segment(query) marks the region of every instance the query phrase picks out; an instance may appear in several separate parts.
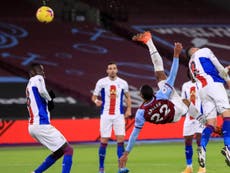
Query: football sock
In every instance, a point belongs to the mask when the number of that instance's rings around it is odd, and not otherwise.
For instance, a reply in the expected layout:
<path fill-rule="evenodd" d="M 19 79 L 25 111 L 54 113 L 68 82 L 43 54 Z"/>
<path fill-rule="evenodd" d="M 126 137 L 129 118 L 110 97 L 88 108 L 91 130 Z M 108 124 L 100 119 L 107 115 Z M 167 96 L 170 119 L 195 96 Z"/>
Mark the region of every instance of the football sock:
<path fill-rule="evenodd" d="M 202 134 L 201 141 L 201 145 L 205 150 L 206 148 L 206 147 L 209 141 L 211 135 L 214 130 L 214 127 L 210 125 L 207 125 L 203 131 Z"/>
<path fill-rule="evenodd" d="M 228 117 L 224 117 L 223 120 L 223 127 L 222 127 L 224 142 L 225 146 L 227 146 L 230 151 L 230 118 Z"/>
<path fill-rule="evenodd" d="M 162 58 L 158 52 L 155 46 L 152 41 L 152 39 L 149 39 L 147 43 L 146 44 L 148 47 L 150 54 L 152 62 L 154 66 L 154 70 L 157 71 L 164 71 L 164 68 Z"/>
<path fill-rule="evenodd" d="M 62 164 L 62 173 L 70 173 L 70 172 L 72 165 L 72 161 L 73 149 L 69 144 L 64 150 L 64 156 Z"/>
<path fill-rule="evenodd" d="M 192 165 L 192 161 L 193 151 L 192 145 L 188 145 L 190 146 L 186 145 L 185 148 L 186 162 L 186 163 L 189 167 L 189 164 L 191 166 Z"/>
<path fill-rule="evenodd" d="M 121 142 L 117 143 L 117 155 L 119 159 L 123 154 L 124 150 L 124 142 Z"/>
<path fill-rule="evenodd" d="M 101 143 L 99 149 L 99 168 L 104 168 L 104 162 L 106 153 L 106 149 L 107 145 L 106 143 Z"/>
<path fill-rule="evenodd" d="M 70 173 L 71 168 L 72 164 L 72 155 L 64 155 L 64 156 L 62 164 L 62 173 Z"/>
<path fill-rule="evenodd" d="M 54 155 L 49 155 L 45 160 L 34 172 L 37 173 L 41 173 L 48 169 L 50 166 L 54 164 L 56 160 L 53 156 Z"/>

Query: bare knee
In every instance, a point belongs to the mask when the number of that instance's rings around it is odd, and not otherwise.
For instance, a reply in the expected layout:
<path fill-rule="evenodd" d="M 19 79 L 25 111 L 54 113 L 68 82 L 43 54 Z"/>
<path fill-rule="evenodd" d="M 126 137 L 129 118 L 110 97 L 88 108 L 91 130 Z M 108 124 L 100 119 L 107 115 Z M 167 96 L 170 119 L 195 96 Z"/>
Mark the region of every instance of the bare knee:
<path fill-rule="evenodd" d="M 103 136 L 100 140 L 101 143 L 107 144 L 109 140 L 109 138 L 103 138 Z"/>
<path fill-rule="evenodd" d="M 223 118 L 224 117 L 230 117 L 230 109 L 228 109 L 226 110 L 222 113 Z"/>
<path fill-rule="evenodd" d="M 124 142 L 124 136 L 122 135 L 118 135 L 116 136 L 117 140 L 118 143 L 123 142 Z"/>

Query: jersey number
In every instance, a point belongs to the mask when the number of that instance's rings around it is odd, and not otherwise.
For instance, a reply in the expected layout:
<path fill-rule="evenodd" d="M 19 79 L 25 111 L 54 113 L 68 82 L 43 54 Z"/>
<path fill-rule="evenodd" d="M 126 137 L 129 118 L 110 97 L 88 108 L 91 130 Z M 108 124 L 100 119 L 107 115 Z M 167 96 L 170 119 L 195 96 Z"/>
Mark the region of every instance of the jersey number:
<path fill-rule="evenodd" d="M 159 122 L 163 120 L 165 116 L 166 117 L 168 115 L 171 110 L 170 109 L 167 104 L 164 104 L 160 107 L 159 112 L 160 113 L 154 113 L 151 117 L 151 121 Z"/>

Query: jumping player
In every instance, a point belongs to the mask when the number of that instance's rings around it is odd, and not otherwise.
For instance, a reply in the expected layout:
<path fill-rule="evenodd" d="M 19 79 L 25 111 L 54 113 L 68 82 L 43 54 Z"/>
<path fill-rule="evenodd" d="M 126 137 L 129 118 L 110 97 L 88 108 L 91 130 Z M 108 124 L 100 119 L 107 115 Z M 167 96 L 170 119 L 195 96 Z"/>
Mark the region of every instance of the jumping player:
<path fill-rule="evenodd" d="M 28 129 L 31 136 L 39 142 L 46 147 L 52 152 L 39 167 L 35 169 L 33 173 L 42 173 L 55 163 L 58 159 L 64 155 L 62 166 L 62 173 L 70 173 L 72 162 L 73 149 L 62 134 L 53 126 L 50 123 L 50 114 L 49 110 L 53 108 L 53 100 L 54 94 L 49 94 L 47 91 L 44 79 L 45 75 L 43 66 L 39 64 L 32 64 L 29 71 L 30 78 L 26 88 L 27 106 L 30 117 L 29 121 L 29 125 Z"/>
<path fill-rule="evenodd" d="M 223 127 L 222 125 L 224 143 L 225 147 L 220 151 L 225 157 L 226 164 L 230 166 L 230 106 L 227 94 L 223 84 L 227 83 L 227 84 L 230 89 L 230 78 L 228 74 L 228 67 L 224 68 L 220 63 L 217 58 L 209 48 L 200 48 L 192 47 L 186 50 L 187 57 L 189 60 L 189 67 L 192 74 L 196 80 L 199 85 L 201 85 L 200 92 L 200 97 L 202 102 L 203 112 L 207 120 L 207 125 L 203 131 L 202 136 L 201 142 L 201 146 L 198 151 L 199 163 L 201 167 L 205 167 L 206 157 L 206 147 L 209 141 L 210 135 L 215 129 L 217 122 L 217 117 L 218 113 L 222 115 L 223 119 Z"/>
<path fill-rule="evenodd" d="M 202 117 L 199 112 L 194 105 L 187 100 L 183 100 L 177 93 L 174 88 L 174 82 L 177 74 L 179 63 L 179 56 L 183 48 L 181 43 L 175 43 L 174 50 L 174 56 L 172 65 L 169 76 L 167 77 L 164 71 L 163 62 L 161 57 L 152 41 L 152 37 L 150 32 L 144 32 L 133 37 L 133 41 L 139 41 L 144 43 L 148 46 L 152 62 L 154 66 L 155 74 L 158 80 L 158 85 L 160 89 L 154 94 L 151 86 L 147 85 L 143 85 L 140 90 L 140 94 L 144 100 L 144 102 L 136 112 L 135 122 L 135 126 L 129 139 L 128 144 L 123 155 L 120 159 L 120 168 L 119 173 L 127 173 L 129 170 L 125 166 L 128 158 L 128 154 L 130 153 L 141 130 L 146 120 L 147 121 L 156 124 L 162 124 L 176 122 L 180 120 L 181 116 L 185 114 L 189 111 L 195 118 L 202 120 Z"/>
<path fill-rule="evenodd" d="M 124 80 L 117 76 L 118 70 L 117 65 L 112 62 L 107 65 L 107 71 L 108 76 L 105 77 L 98 80 L 96 84 L 94 92 L 92 96 L 92 101 L 97 105 L 95 106 L 101 107 L 100 125 L 100 129 L 101 141 L 98 154 L 99 156 L 99 173 L 104 173 L 104 162 L 106 154 L 106 150 L 109 139 L 111 136 L 112 129 L 114 129 L 117 141 L 117 153 L 118 159 L 121 157 L 124 151 L 124 147 L 125 125 L 125 117 L 131 116 L 131 100 L 128 88 L 128 83 Z M 124 110 L 123 105 L 123 99 L 125 96 L 126 107 L 126 111 Z"/>

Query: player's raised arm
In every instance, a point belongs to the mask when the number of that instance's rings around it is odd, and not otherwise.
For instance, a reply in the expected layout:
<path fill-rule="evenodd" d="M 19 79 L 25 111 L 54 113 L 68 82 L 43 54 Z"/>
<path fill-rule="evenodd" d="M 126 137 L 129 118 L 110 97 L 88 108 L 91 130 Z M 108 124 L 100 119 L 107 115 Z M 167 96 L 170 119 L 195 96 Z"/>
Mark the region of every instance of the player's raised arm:
<path fill-rule="evenodd" d="M 177 42 L 175 43 L 174 44 L 174 53 L 173 62 L 171 68 L 170 73 L 167 79 L 167 83 L 171 86 L 172 86 L 173 88 L 174 84 L 177 74 L 179 66 L 179 57 L 183 48 L 181 43 Z"/>
<path fill-rule="evenodd" d="M 172 92 L 174 85 L 174 84 L 177 74 L 179 66 L 179 57 L 182 50 L 183 49 L 182 44 L 177 42 L 174 47 L 173 62 L 171 68 L 170 73 L 166 80 L 166 84 L 156 93 L 156 97 L 160 99 L 160 98 L 163 99 L 169 99 L 170 96 Z"/>

